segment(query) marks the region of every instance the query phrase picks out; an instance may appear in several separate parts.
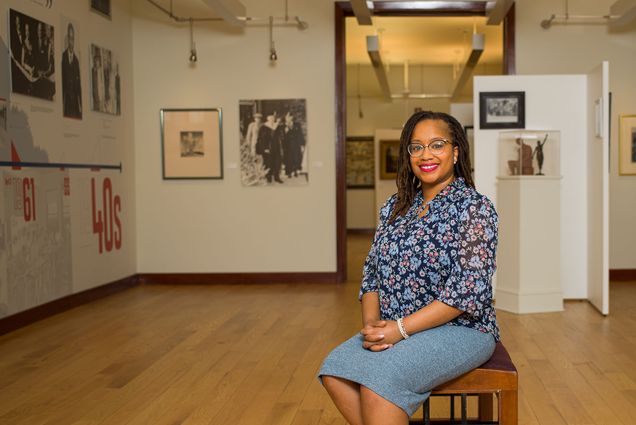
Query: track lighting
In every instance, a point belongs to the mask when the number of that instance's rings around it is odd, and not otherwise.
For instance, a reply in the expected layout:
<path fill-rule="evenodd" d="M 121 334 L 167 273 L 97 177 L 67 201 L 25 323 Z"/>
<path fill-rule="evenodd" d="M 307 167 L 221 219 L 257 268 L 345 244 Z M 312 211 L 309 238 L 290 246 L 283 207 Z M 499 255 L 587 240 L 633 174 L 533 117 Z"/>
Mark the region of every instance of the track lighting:
<path fill-rule="evenodd" d="M 269 58 L 272 63 L 276 62 L 278 58 L 273 37 L 273 23 L 274 19 L 272 15 L 269 18 L 269 24 L 270 46 L 270 54 Z"/>
<path fill-rule="evenodd" d="M 190 29 L 190 53 L 189 60 L 191 64 L 195 64 L 197 61 L 197 55 L 196 48 L 194 40 L 193 31 L 193 19 L 189 19 Z"/>

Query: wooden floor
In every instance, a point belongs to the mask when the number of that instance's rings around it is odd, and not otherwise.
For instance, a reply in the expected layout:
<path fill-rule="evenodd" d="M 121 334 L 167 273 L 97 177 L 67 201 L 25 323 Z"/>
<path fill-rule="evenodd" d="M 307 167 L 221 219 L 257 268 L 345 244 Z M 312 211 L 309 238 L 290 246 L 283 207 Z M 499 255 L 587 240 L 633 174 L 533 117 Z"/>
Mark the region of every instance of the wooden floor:
<path fill-rule="evenodd" d="M 67 312 L 0 337 L 0 424 L 83 424 L 344 424 L 315 377 L 322 359 L 330 349 L 359 329 L 359 308 L 357 297 L 361 265 L 369 243 L 369 236 L 350 236 L 349 282 L 343 285 L 311 284 L 184 286 L 141 286 Z M 563 424 L 636 424 L 636 282 L 611 284 L 611 315 L 605 319 L 586 302 L 568 302 L 563 313 L 522 315 L 498 312 L 503 339 L 520 373 L 520 424 L 558 425 Z"/>

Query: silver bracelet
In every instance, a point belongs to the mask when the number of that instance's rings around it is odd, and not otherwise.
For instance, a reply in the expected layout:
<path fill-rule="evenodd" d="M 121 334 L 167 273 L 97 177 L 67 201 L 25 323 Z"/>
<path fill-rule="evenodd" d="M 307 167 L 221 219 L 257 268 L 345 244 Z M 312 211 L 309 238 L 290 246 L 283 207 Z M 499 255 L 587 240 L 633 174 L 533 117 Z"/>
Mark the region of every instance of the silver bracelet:
<path fill-rule="evenodd" d="M 403 318 L 399 318 L 398 320 L 397 318 L 397 323 L 398 329 L 400 333 L 404 339 L 408 339 L 409 337 L 408 333 L 405 331 L 403 323 Z"/>

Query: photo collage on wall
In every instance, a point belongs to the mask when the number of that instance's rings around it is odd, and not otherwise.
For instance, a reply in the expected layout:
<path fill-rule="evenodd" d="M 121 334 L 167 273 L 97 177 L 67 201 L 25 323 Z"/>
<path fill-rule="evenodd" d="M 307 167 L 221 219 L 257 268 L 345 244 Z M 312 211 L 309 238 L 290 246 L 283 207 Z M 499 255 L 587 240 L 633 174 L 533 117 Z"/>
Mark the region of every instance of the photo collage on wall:
<path fill-rule="evenodd" d="M 82 94 L 82 90 L 80 28 L 77 21 L 64 17 L 60 17 L 62 53 L 57 56 L 54 48 L 56 31 L 53 25 L 9 8 L 9 37 L 11 65 L 11 92 L 54 102 L 58 100 L 56 89 L 57 70 L 61 70 L 62 112 L 63 117 L 81 120 L 84 116 L 86 97 Z M 121 115 L 121 82 L 118 57 L 112 50 L 90 43 L 89 57 L 90 61 L 90 72 L 89 76 L 92 110 L 113 115 Z M 91 1 L 91 10 L 110 19 L 110 0 Z"/>
<path fill-rule="evenodd" d="M 281 100 L 240 100 L 239 107 L 241 179 L 244 186 L 262 186 L 266 185 L 275 186 L 296 186 L 308 184 L 307 139 L 307 122 L 306 99 L 283 99 Z"/>

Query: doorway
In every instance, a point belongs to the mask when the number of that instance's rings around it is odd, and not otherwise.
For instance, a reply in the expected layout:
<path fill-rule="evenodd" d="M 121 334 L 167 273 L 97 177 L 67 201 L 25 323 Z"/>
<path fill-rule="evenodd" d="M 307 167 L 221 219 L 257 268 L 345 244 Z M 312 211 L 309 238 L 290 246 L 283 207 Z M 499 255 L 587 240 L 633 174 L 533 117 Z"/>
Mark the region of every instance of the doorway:
<path fill-rule="evenodd" d="M 345 143 L 347 135 L 347 94 L 346 27 L 346 18 L 354 16 L 349 2 L 335 2 L 335 54 L 336 74 L 335 78 L 336 94 L 336 198 L 337 278 L 339 282 L 345 281 L 347 270 L 347 206 L 346 148 Z M 486 16 L 485 2 L 413 2 L 374 2 L 374 17 L 482 17 Z M 503 55 L 502 74 L 515 74 L 514 45 L 514 3 L 503 21 Z"/>

